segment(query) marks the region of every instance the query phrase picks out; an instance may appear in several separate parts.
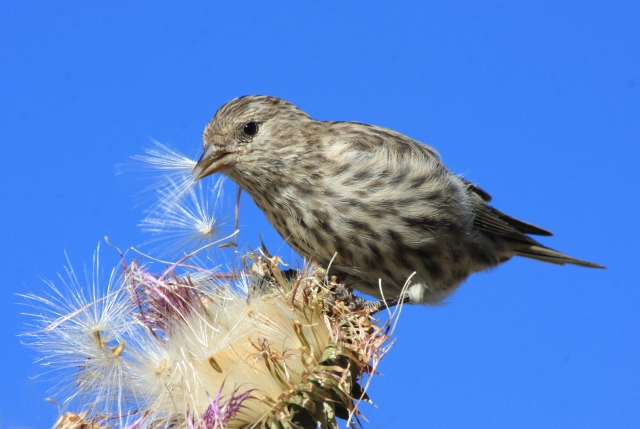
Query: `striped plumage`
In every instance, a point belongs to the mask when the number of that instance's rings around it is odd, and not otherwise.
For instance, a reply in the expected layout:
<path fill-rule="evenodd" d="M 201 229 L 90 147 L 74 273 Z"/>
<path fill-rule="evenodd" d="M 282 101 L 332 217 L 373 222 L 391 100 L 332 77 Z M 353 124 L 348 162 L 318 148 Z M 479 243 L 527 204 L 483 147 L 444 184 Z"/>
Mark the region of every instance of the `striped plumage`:
<path fill-rule="evenodd" d="M 347 285 L 376 297 L 381 297 L 380 284 L 386 298 L 397 296 L 410 275 L 416 271 L 408 291 L 410 302 L 436 303 L 446 297 L 472 273 L 493 267 L 517 255 L 558 264 L 570 263 L 587 267 L 602 267 L 596 264 L 576 259 L 543 246 L 525 234 L 552 235 L 548 231 L 505 215 L 489 206 L 490 196 L 478 187 L 450 172 L 444 165 L 434 149 L 389 129 L 353 122 L 318 122 L 292 104 L 278 98 L 263 96 L 246 96 L 231 101 L 218 110 L 203 134 L 205 151 L 194 172 L 200 178 L 216 172 L 223 172 L 246 191 L 280 234 L 297 252 L 326 266 L 333 257 L 332 273 L 344 276 Z"/>

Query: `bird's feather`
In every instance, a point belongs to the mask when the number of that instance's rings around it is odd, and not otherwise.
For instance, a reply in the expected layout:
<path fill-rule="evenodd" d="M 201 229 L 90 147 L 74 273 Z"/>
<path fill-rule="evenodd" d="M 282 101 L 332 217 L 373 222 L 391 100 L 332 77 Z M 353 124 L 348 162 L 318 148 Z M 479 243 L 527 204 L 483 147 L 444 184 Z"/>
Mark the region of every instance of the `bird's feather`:
<path fill-rule="evenodd" d="M 604 266 L 594 263 L 574 258 L 562 253 L 538 244 L 530 244 L 522 243 L 515 248 L 516 254 L 517 255 L 545 262 L 561 265 L 570 264 L 591 268 L 597 268 L 604 269 Z"/>

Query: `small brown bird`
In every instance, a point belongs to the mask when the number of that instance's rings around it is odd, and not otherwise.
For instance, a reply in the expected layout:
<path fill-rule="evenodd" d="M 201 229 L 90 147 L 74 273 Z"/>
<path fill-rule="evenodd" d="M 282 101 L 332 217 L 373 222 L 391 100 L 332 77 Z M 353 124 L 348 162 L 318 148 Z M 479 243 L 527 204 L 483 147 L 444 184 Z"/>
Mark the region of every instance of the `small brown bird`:
<path fill-rule="evenodd" d="M 324 122 L 315 120 L 291 103 L 270 96 L 246 96 L 232 100 L 219 109 L 203 132 L 204 152 L 193 171 L 198 179 L 219 172 L 224 173 L 246 191 L 278 232 L 298 253 L 325 266 L 333 259 L 330 272 L 340 275 L 347 285 L 375 297 L 397 300 L 408 278 L 415 272 L 402 301 L 416 303 L 437 303 L 453 292 L 470 274 L 496 266 L 516 255 L 562 265 L 566 263 L 595 268 L 605 268 L 600 265 L 576 259 L 541 245 L 526 234 L 552 236 L 549 231 L 506 215 L 488 205 L 491 197 L 479 187 L 452 173 L 444 166 L 436 150 L 390 129 L 354 122 Z"/>

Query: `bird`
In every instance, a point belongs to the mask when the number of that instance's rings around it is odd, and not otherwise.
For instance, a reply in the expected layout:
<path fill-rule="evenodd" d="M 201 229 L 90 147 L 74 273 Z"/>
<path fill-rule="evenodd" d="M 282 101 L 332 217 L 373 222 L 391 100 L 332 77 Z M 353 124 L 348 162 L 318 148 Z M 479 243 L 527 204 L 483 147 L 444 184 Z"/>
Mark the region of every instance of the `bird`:
<path fill-rule="evenodd" d="M 388 128 L 356 122 L 315 120 L 294 104 L 273 96 L 249 95 L 231 100 L 219 108 L 203 132 L 204 151 L 192 172 L 196 181 L 215 173 L 222 173 L 242 188 L 262 211 L 270 223 L 289 245 L 303 257 L 326 267 L 349 287 L 385 302 L 439 304 L 452 293 L 473 273 L 493 268 L 517 256 L 559 265 L 570 264 L 592 268 L 606 268 L 598 264 L 574 258 L 543 245 L 529 236 L 552 236 L 550 231 L 507 215 L 489 205 L 492 196 L 478 186 L 449 170 L 435 149 Z"/>

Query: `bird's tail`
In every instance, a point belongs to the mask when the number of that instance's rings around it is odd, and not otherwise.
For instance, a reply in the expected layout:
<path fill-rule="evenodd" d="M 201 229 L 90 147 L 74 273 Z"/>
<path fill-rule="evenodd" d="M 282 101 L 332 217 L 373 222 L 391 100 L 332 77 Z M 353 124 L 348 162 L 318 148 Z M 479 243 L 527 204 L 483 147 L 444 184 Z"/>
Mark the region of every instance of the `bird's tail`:
<path fill-rule="evenodd" d="M 515 249 L 515 254 L 521 256 L 545 262 L 562 265 L 567 264 L 571 264 L 591 268 L 597 268 L 604 269 L 604 266 L 594 263 L 574 258 L 562 253 L 546 247 L 540 244 L 526 243 L 519 243 Z"/>

